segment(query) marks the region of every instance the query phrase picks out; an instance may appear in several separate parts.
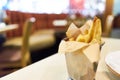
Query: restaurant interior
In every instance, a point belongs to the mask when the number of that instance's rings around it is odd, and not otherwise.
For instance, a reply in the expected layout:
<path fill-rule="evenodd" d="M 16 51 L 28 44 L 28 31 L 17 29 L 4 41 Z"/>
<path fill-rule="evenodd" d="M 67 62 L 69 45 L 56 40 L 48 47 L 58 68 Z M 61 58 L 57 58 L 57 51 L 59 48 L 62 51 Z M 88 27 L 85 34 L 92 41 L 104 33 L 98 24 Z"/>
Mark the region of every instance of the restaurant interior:
<path fill-rule="evenodd" d="M 73 23 L 78 27 L 80 27 L 89 19 L 93 19 L 96 15 L 96 17 L 101 18 L 100 19 L 102 23 L 102 37 L 120 39 L 120 6 L 119 8 L 120 1 L 118 0 L 28 0 L 0 0 L 0 12 L 1 10 L 5 11 L 5 12 L 7 16 L 4 20 L 0 22 L 0 34 L 4 34 L 5 38 L 3 42 L 0 45 L 0 77 L 6 76 L 7 75 L 22 68 L 42 60 L 48 57 L 57 53 L 58 53 L 58 48 L 61 41 L 63 39 L 66 37 L 66 31 L 72 22 Z M 2 18 L 1 15 L 0 13 L 0 18 Z"/>

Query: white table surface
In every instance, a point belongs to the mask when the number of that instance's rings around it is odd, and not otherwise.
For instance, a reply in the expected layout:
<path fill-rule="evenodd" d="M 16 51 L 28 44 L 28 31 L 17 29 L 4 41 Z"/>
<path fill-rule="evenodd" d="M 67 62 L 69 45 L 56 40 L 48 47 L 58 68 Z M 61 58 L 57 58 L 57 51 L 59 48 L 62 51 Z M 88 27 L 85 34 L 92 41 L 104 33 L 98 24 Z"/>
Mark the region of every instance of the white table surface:
<path fill-rule="evenodd" d="M 105 58 L 107 54 L 111 52 L 120 50 L 120 39 L 116 39 L 110 38 L 112 39 L 103 39 L 105 40 L 105 44 L 104 45 L 102 48 L 101 55 L 100 54 L 101 57 L 98 65 L 97 72 L 95 78 L 97 80 L 120 80 L 120 77 L 117 77 L 112 74 L 111 73 L 108 69 L 108 68 L 105 63 Z"/>
<path fill-rule="evenodd" d="M 1 78 L 0 79 L 1 80 L 67 80 L 68 78 L 68 76 L 66 66 L 65 58 L 64 54 L 56 53 L 56 54 L 47 58 L 37 62 L 17 71 L 10 74 Z M 111 51 L 113 51 L 120 50 L 120 39 L 108 39 L 104 38 L 103 40 L 105 40 L 105 45 L 104 45 L 102 50 L 101 53 L 101 57 L 102 57 L 105 52 L 106 54 Z M 107 76 L 106 78 L 106 73 L 102 73 L 108 71 L 104 66 L 105 66 L 105 63 L 102 64 L 102 63 L 104 59 L 101 58 L 98 66 L 96 77 L 96 80 L 113 80 L 111 79 Z M 104 75 L 104 79 L 103 77 Z"/>
<path fill-rule="evenodd" d="M 17 29 L 18 28 L 18 24 L 11 24 L 7 25 L 3 26 L 5 27 L 0 27 L 0 33 L 2 33 L 10 30 Z"/>
<path fill-rule="evenodd" d="M 64 54 L 57 54 L 59 53 L 56 54 L 52 56 L 37 62 L 33 64 L 22 69 L 12 73 L 12 74 L 6 76 L 2 78 L 0 78 L 0 80 L 67 80 L 67 72 L 66 65 L 65 61 Z"/>

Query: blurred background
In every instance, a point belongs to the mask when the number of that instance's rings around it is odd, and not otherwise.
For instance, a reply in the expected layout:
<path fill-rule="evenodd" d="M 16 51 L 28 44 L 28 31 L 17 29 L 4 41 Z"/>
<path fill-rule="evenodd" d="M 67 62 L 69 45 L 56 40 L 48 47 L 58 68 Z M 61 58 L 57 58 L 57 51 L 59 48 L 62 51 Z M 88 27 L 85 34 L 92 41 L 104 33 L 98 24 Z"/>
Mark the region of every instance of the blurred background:
<path fill-rule="evenodd" d="M 64 37 L 65 39 L 65 33 L 68 27 L 71 23 L 74 23 L 77 27 L 81 27 L 85 22 L 85 21 L 89 19 L 93 19 L 96 16 L 100 18 L 102 23 L 102 37 L 115 38 L 120 38 L 120 10 L 119 3 L 120 5 L 120 0 L 0 0 L 0 11 L 4 11 L 7 17 L 6 16 L 6 20 L 3 21 L 6 25 L 14 24 L 18 24 L 18 28 L 13 30 L 6 31 L 4 32 L 5 36 L 5 40 L 2 44 L 0 48 L 2 48 L 0 50 L 7 47 L 8 53 L 10 49 L 23 47 L 21 42 L 23 38 L 24 25 L 25 21 L 29 18 L 34 17 L 36 20 L 32 27 L 31 34 L 29 39 L 30 41 L 29 45 L 30 49 L 31 63 L 41 60 L 47 57 L 56 53 L 57 53 L 58 47 L 60 42 Z M 1 72 L 1 76 L 6 75 L 6 74 Z M 6 70 L 10 70 L 11 68 L 7 69 L 3 69 Z M 0 15 L 0 16 L 4 16 L 2 15 Z M 0 67 L 2 65 L 1 63 Z"/>
<path fill-rule="evenodd" d="M 105 9 L 105 4 L 106 0 L 90 0 L 92 1 L 86 0 L 51 0 L 53 1 L 45 0 L 28 0 L 30 1 L 26 0 L 25 1 L 23 0 L 0 0 L 0 7 L 5 10 L 9 10 L 18 11 L 24 12 L 39 13 L 49 13 L 47 14 L 56 13 L 54 14 L 69 13 L 67 14 L 72 13 L 79 13 L 86 16 L 89 15 L 93 17 L 95 15 L 99 13 L 103 13 L 103 12 Z"/>
<path fill-rule="evenodd" d="M 77 21 L 73 21 L 77 24 L 75 25 L 81 26 L 85 19 L 92 18 L 95 16 L 98 16 L 102 21 L 103 31 L 104 31 L 106 19 L 108 15 L 113 15 L 115 17 L 116 21 L 115 20 L 113 26 L 115 27 L 119 27 L 119 23 L 118 21 L 120 10 L 119 5 L 120 1 L 118 0 L 90 0 L 92 1 L 86 0 L 51 0 L 53 1 L 45 0 L 13 0 L 0 0 L 0 9 L 5 10 L 10 18 L 11 20 L 12 13 L 17 12 L 33 14 L 35 14 L 44 15 L 41 17 L 43 18 L 40 17 L 41 21 L 42 20 L 40 25 L 41 27 L 45 20 L 43 22 L 42 18 L 46 19 L 43 17 L 46 13 L 47 18 L 46 21 L 47 26 L 43 26 L 42 28 L 57 28 L 55 29 L 63 28 L 63 30 L 64 30 L 63 26 L 59 27 L 56 27 L 52 25 L 50 25 L 50 21 L 53 22 L 50 19 L 58 20 L 58 16 L 61 18 L 59 18 L 60 20 L 64 19 L 69 21 L 73 19 Z M 112 33 L 112 37 L 117 37 L 113 35 Z M 118 16 L 118 17 L 116 20 L 116 16 Z M 63 20 L 63 24 L 65 24 L 64 22 Z M 10 23 L 15 23 L 13 22 L 12 22 Z M 19 15 L 18 18 L 19 20 Z M 77 20 L 79 19 L 80 21 Z M 15 14 L 14 16 L 16 16 Z"/>

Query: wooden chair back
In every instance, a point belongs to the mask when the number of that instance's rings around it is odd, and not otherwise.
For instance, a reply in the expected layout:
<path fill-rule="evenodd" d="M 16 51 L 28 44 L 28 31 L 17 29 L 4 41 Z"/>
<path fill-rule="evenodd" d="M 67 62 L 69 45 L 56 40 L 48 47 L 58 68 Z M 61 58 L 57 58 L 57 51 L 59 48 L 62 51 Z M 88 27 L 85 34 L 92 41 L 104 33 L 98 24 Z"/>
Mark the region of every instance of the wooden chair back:
<path fill-rule="evenodd" d="M 113 24 L 114 16 L 112 15 L 108 15 L 105 22 L 105 27 L 104 25 L 105 29 L 103 33 L 103 36 L 106 37 L 110 37 L 111 32 Z"/>
<path fill-rule="evenodd" d="M 33 18 L 31 18 L 27 20 L 26 21 L 23 27 L 23 35 L 22 48 L 22 60 L 21 58 L 22 62 L 21 60 L 22 67 L 25 67 L 29 62 L 30 64 L 30 58 L 29 45 L 29 39 L 31 31 L 31 28 L 34 22 L 35 22 L 35 18 L 31 17 Z"/>

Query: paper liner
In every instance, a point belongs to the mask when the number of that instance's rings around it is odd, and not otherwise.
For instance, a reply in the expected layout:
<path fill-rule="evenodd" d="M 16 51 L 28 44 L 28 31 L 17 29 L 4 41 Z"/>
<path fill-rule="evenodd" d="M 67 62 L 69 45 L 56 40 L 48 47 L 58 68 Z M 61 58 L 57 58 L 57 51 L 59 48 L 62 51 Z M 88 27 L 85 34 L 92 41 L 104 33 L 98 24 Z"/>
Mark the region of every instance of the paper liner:
<path fill-rule="evenodd" d="M 93 80 L 95 75 L 96 67 L 97 69 L 97 64 L 99 60 L 100 52 L 100 45 L 98 43 L 92 44 L 85 43 L 81 42 L 71 41 L 66 41 L 62 40 L 59 46 L 59 53 L 65 53 L 66 58 L 66 62 L 69 76 L 73 79 L 76 80 Z"/>

